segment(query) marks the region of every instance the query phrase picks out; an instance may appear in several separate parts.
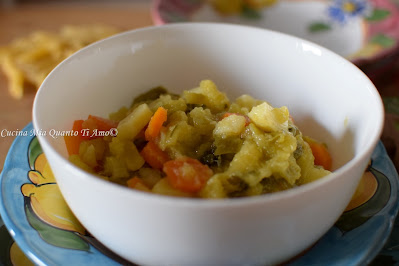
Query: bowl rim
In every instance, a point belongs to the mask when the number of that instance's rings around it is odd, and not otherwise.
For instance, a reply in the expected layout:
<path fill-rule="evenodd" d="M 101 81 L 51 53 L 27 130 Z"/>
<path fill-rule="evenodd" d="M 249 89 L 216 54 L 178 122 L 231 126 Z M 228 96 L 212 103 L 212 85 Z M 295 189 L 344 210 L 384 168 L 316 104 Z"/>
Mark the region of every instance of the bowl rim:
<path fill-rule="evenodd" d="M 375 109 L 378 113 L 378 119 L 379 123 L 374 131 L 374 134 L 364 149 L 343 165 L 337 169 L 333 170 L 332 173 L 319 179 L 303 185 L 286 190 L 262 195 L 234 198 L 212 199 L 181 197 L 168 196 L 131 189 L 100 178 L 94 174 L 89 173 L 69 162 L 69 160 L 60 154 L 49 142 L 47 136 L 37 135 L 40 145 L 47 147 L 55 157 L 55 159 L 66 164 L 78 174 L 74 177 L 80 179 L 87 178 L 96 183 L 103 186 L 109 186 L 119 190 L 123 193 L 129 193 L 143 200 L 158 202 L 165 204 L 173 204 L 177 206 L 193 206 L 207 208 L 217 208 L 236 207 L 249 204 L 252 205 L 261 204 L 292 198 L 323 186 L 323 184 L 332 182 L 335 178 L 344 178 L 344 173 L 349 171 L 352 167 L 356 166 L 371 153 L 378 142 L 382 133 L 385 113 L 383 103 L 380 94 L 370 79 L 355 65 L 343 57 L 328 49 L 310 41 L 288 34 L 254 26 L 242 25 L 215 22 L 183 22 L 171 24 L 151 26 L 125 31 L 95 42 L 79 50 L 61 62 L 49 73 L 40 86 L 35 96 L 32 109 L 33 118 L 32 122 L 34 129 L 40 129 L 40 119 L 37 114 L 38 106 L 38 102 L 45 90 L 47 81 L 52 77 L 53 73 L 58 72 L 63 65 L 67 64 L 78 55 L 99 45 L 106 42 L 112 42 L 112 40 L 144 31 L 161 30 L 171 28 L 208 27 L 227 27 L 261 32 L 280 37 L 285 39 L 307 44 L 312 46 L 335 58 L 340 65 L 346 65 L 359 73 L 369 86 L 369 91 L 376 103 Z"/>

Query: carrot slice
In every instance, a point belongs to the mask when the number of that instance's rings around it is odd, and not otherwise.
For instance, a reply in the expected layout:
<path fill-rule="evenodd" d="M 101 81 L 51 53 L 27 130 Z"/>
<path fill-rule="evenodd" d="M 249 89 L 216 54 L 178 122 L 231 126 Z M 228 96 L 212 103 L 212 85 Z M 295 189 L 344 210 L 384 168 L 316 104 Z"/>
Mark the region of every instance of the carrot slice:
<path fill-rule="evenodd" d="M 81 143 L 84 139 L 82 136 L 82 125 L 84 121 L 85 120 L 75 120 L 73 124 L 72 131 L 74 132 L 78 132 L 76 136 L 74 135 L 69 135 L 64 136 L 64 139 L 68 153 L 69 155 L 78 154 L 79 154 L 79 148 Z"/>
<path fill-rule="evenodd" d="M 156 169 L 162 169 L 163 166 L 165 162 L 169 161 L 169 158 L 166 152 L 162 151 L 158 146 L 158 145 L 151 141 L 149 141 L 140 153 L 143 158 L 146 162 L 148 164 L 153 168 Z"/>
<path fill-rule="evenodd" d="M 155 112 L 153 116 L 152 116 L 147 128 L 145 131 L 145 137 L 147 141 L 154 140 L 159 134 L 163 124 L 167 119 L 167 111 L 164 107 L 159 107 Z"/>
<path fill-rule="evenodd" d="M 79 148 L 80 144 L 83 140 L 87 140 L 99 137 L 101 137 L 101 134 L 96 134 L 98 135 L 93 134 L 93 130 L 104 131 L 108 131 L 112 129 L 117 127 L 118 122 L 103 118 L 97 116 L 89 115 L 87 120 L 75 120 L 72 127 L 72 131 L 75 132 L 75 135 L 69 136 L 64 136 L 64 139 L 68 153 L 69 155 L 78 154 L 79 152 Z"/>
<path fill-rule="evenodd" d="M 166 177 L 171 185 L 175 188 L 185 192 L 189 192 L 193 193 L 197 192 L 201 190 L 208 180 L 213 174 L 213 172 L 208 166 L 203 164 L 199 161 L 195 159 L 187 157 L 183 157 L 173 160 L 169 161 L 164 164 L 163 169 L 167 176 Z"/>
<path fill-rule="evenodd" d="M 325 169 L 330 171 L 332 168 L 332 158 L 328 150 L 326 145 L 323 143 L 318 142 L 309 138 L 306 138 L 306 141 L 309 145 L 312 151 L 313 156 L 315 157 L 314 164 L 317 165 L 321 166 Z"/>

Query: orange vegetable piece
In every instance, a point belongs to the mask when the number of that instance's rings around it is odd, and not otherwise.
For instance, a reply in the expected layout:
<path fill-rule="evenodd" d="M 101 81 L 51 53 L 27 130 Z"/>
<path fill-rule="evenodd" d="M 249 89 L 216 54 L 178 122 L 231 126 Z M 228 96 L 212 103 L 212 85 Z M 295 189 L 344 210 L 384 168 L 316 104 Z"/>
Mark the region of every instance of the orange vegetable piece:
<path fill-rule="evenodd" d="M 167 119 L 167 111 L 166 109 L 162 107 L 158 107 L 153 116 L 152 116 L 147 128 L 145 131 L 145 138 L 147 141 L 154 140 L 159 134 L 163 124 Z"/>
<path fill-rule="evenodd" d="M 84 121 L 85 120 L 75 120 L 73 124 L 72 131 L 74 132 L 78 132 L 78 134 L 77 136 L 71 135 L 73 136 L 64 136 L 64 140 L 66 145 L 67 150 L 69 155 L 78 154 L 79 154 L 79 147 L 81 143 L 84 139 L 81 134 L 82 130 L 82 125 Z"/>
<path fill-rule="evenodd" d="M 151 141 L 149 141 L 140 153 L 143 158 L 147 164 L 149 164 L 152 168 L 157 169 L 162 169 L 163 165 L 168 161 L 169 161 L 169 157 L 166 152 L 162 151 L 158 146 L 158 145 Z"/>
<path fill-rule="evenodd" d="M 315 165 L 317 165 L 321 166 L 325 169 L 330 171 L 332 168 L 332 158 L 328 150 L 326 145 L 324 144 L 308 138 L 307 137 L 306 141 L 309 145 L 312 151 L 313 156 L 315 157 L 315 162 L 314 160 Z"/>
<path fill-rule="evenodd" d="M 184 157 L 166 162 L 163 167 L 163 171 L 166 173 L 166 177 L 171 185 L 175 188 L 180 190 L 186 192 L 194 193 L 200 191 L 209 179 L 213 174 L 213 172 L 208 166 L 203 164 L 199 161 L 195 159 L 187 157 Z"/>
<path fill-rule="evenodd" d="M 75 120 L 72 128 L 73 132 L 78 132 L 76 136 L 64 136 L 64 140 L 66 145 L 67 150 L 69 155 L 78 154 L 79 152 L 79 148 L 80 144 L 83 140 L 87 140 L 102 136 L 100 134 L 92 136 L 93 130 L 96 129 L 100 131 L 108 131 L 113 128 L 117 128 L 118 122 L 103 118 L 97 116 L 89 115 L 87 120 Z M 85 130 L 88 129 L 89 131 Z"/>

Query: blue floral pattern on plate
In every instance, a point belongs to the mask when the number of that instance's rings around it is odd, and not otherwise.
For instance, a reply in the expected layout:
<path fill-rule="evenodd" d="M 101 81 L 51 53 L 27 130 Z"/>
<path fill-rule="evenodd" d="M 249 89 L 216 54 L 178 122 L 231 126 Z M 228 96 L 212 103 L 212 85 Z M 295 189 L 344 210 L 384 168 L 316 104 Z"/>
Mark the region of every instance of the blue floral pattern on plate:
<path fill-rule="evenodd" d="M 399 208 L 398 197 L 398 174 L 380 141 L 373 154 L 369 166 L 365 173 L 371 183 L 375 184 L 375 189 L 370 197 L 362 203 L 347 209 L 333 227 L 316 243 L 311 248 L 289 261 L 286 265 L 298 266 L 303 265 L 360 265 L 369 264 L 376 256 L 376 261 L 396 261 L 399 257 L 393 250 L 399 246 L 399 225 L 393 226 Z M 10 150 L 0 177 L 0 187 L 1 191 L 0 212 L 3 221 L 0 219 L 0 233 L 2 241 L 0 245 L 0 263 L 11 265 L 12 255 L 10 251 L 14 241 L 30 260 L 39 265 L 125 265 L 129 263 L 110 252 L 91 236 L 83 235 L 87 247 L 79 249 L 69 248 L 52 244 L 47 241 L 39 234 L 37 227 L 32 226 L 32 218 L 26 210 L 26 198 L 20 189 L 30 181 L 29 173 L 33 171 L 30 159 L 31 153 L 31 144 L 36 140 L 34 135 L 29 136 L 17 136 Z M 32 132 L 33 127 L 30 123 L 23 131 Z M 395 228 L 390 238 L 391 228 Z M 385 248 L 382 247 L 389 238 Z"/>
<path fill-rule="evenodd" d="M 367 16 L 371 7 L 369 2 L 364 0 L 336 0 L 331 2 L 333 3 L 328 7 L 327 12 L 330 18 L 339 22 L 343 24 L 347 22 L 351 17 L 362 16 Z"/>

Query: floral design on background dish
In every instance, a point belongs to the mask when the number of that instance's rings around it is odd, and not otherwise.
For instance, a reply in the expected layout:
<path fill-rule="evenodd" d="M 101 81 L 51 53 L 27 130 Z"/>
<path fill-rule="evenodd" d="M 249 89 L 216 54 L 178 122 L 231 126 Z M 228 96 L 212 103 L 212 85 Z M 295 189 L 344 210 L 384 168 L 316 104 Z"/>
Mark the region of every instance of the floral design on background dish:
<path fill-rule="evenodd" d="M 127 263 L 106 249 L 93 238 L 80 223 L 74 215 L 63 198 L 51 169 L 36 137 L 34 137 L 29 144 L 28 149 L 28 161 L 31 169 L 27 174 L 30 183 L 24 183 L 21 187 L 21 192 L 24 197 L 24 207 L 27 220 L 34 230 L 36 230 L 41 238 L 47 243 L 54 246 L 66 249 L 72 249 L 86 252 L 90 252 L 90 244 L 109 257 Z"/>
<path fill-rule="evenodd" d="M 31 183 L 26 183 L 21 186 L 21 192 L 24 197 L 26 217 L 33 228 L 38 231 L 41 238 L 46 242 L 53 245 L 64 248 L 68 248 L 89 251 L 88 243 L 84 240 L 83 236 L 86 235 L 86 231 L 76 218 L 68 207 L 62 196 L 46 158 L 42 152 L 39 144 L 37 138 L 33 138 L 29 145 L 28 152 L 28 159 L 31 169 L 28 173 L 28 178 Z"/>
<path fill-rule="evenodd" d="M 220 22 L 241 24 L 260 27 L 282 32 L 315 42 L 347 58 L 356 64 L 360 64 L 365 61 L 376 60 L 395 51 L 399 46 L 399 10 L 390 0 L 232 0 L 156 0 L 152 8 L 153 21 L 158 25 L 179 22 Z M 257 2 L 259 5 L 251 5 L 250 2 Z"/>
<path fill-rule="evenodd" d="M 332 0 L 328 6 L 326 11 L 327 17 L 325 21 L 315 22 L 309 25 L 309 31 L 316 34 L 320 32 L 332 30 L 333 27 L 343 27 L 354 20 L 359 19 L 364 20 L 367 26 L 368 37 L 363 48 L 348 57 L 350 59 L 358 58 L 363 59 L 371 57 L 384 52 L 384 50 L 391 50 L 398 46 L 399 32 L 399 12 L 393 4 L 385 0 Z"/>
<path fill-rule="evenodd" d="M 0 246 L 0 263 L 7 265 L 27 264 L 27 258 L 23 256 L 22 251 L 38 264 L 79 265 L 132 265 L 111 253 L 87 233 L 75 219 L 61 199 L 57 201 L 57 214 L 63 216 L 59 222 L 42 216 L 40 211 L 31 211 L 35 209 L 42 209 L 46 213 L 51 213 L 53 209 L 50 205 L 40 203 L 40 207 L 31 207 L 34 194 L 26 192 L 33 191 L 37 192 L 35 197 L 39 197 L 43 200 L 61 196 L 54 188 L 56 184 L 37 140 L 34 136 L 18 136 L 14 142 L 7 157 L 4 169 L 0 177 L 0 185 L 4 193 L 0 202 L 0 211 L 7 229 L 14 232 L 15 243 L 0 220 L 0 233 L 5 241 Z M 391 232 L 392 222 L 395 218 L 399 207 L 398 196 L 398 175 L 383 146 L 380 142 L 374 152 L 356 193 L 352 199 L 351 203 L 334 226 L 311 248 L 285 265 L 337 264 L 346 265 L 360 265 L 369 263 L 376 256 Z M 76 235 L 81 238 L 81 242 L 72 237 L 69 243 L 59 231 Z M 31 132 L 33 126 L 29 124 L 23 131 Z M 46 234 L 46 230 L 51 227 L 54 234 Z M 45 186 L 54 186 L 52 190 Z"/>

